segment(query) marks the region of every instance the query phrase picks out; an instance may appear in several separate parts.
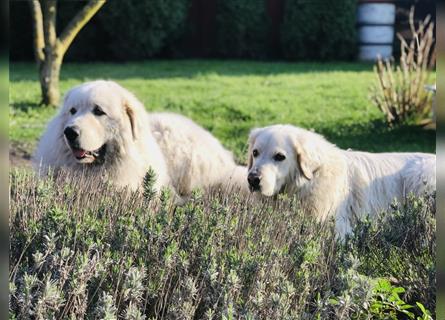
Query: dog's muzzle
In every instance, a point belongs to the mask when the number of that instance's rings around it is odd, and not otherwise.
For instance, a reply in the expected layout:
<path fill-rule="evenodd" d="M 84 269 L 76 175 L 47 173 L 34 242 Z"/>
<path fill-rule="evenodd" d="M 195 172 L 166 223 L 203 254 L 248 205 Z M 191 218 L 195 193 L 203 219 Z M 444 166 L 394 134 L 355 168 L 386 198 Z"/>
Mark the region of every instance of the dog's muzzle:
<path fill-rule="evenodd" d="M 64 133 L 67 143 L 72 151 L 73 155 L 79 163 L 90 163 L 99 164 L 103 163 L 105 156 L 107 145 L 105 144 L 99 148 L 91 151 L 81 148 L 79 144 L 78 138 L 80 135 L 80 130 L 75 126 L 65 127 Z"/>
<path fill-rule="evenodd" d="M 247 179 L 249 184 L 249 188 L 251 192 L 260 191 L 261 187 L 260 188 L 261 177 L 257 174 L 258 173 L 252 172 L 248 174 L 248 178 Z"/>

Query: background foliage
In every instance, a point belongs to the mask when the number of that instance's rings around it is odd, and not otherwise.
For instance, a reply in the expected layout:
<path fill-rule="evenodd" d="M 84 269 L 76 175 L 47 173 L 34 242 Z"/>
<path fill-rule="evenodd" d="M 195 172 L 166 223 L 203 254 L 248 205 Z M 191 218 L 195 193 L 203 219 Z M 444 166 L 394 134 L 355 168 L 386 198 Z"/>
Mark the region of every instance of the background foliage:
<path fill-rule="evenodd" d="M 253 0 L 244 1 L 234 0 L 218 1 L 217 18 L 217 44 L 216 49 L 218 54 L 224 57 L 236 57 L 259 58 L 263 58 L 267 57 L 267 51 L 268 31 L 269 23 L 265 5 L 261 1 Z"/>
<path fill-rule="evenodd" d="M 126 1 L 109 1 L 103 7 L 80 32 L 67 53 L 66 61 L 118 60 L 130 60 L 147 59 L 160 54 L 163 49 L 176 40 L 184 26 L 189 6 L 191 0 L 157 0 L 147 1 L 130 0 Z M 32 41 L 32 26 L 28 3 L 24 1 L 13 1 L 11 5 L 11 58 L 19 60 L 33 60 Z M 57 30 L 59 34 L 64 27 L 70 20 L 85 4 L 80 1 L 58 1 Z"/>
<path fill-rule="evenodd" d="M 148 58 L 152 57 L 160 53 L 166 46 L 175 41 L 180 33 L 184 28 L 189 2 L 189 0 L 152 0 L 148 1 L 132 0 L 124 1 L 112 1 L 104 7 L 99 18 L 104 27 L 106 35 L 111 39 L 110 48 L 112 56 L 120 60 L 134 60 Z"/>
<path fill-rule="evenodd" d="M 357 0 L 351 0 L 329 1 L 285 0 L 284 16 L 281 30 L 283 54 L 285 58 L 295 60 L 300 59 L 325 60 L 340 59 L 338 60 L 354 59 L 356 52 L 356 31 L 355 20 Z"/>
<path fill-rule="evenodd" d="M 189 15 L 192 0 L 159 0 L 147 1 L 129 0 L 127 1 L 109 1 L 77 36 L 66 56 L 67 61 L 141 60 L 156 57 L 195 57 L 197 51 L 187 50 L 192 30 L 200 27 Z M 286 0 L 281 30 L 281 50 L 285 55 L 275 54 L 274 58 L 296 59 L 301 58 L 316 60 L 353 59 L 355 52 L 355 0 L 341 0 L 328 2 L 314 1 Z M 242 1 L 216 1 L 214 10 L 200 13 L 199 19 L 215 20 L 214 40 L 209 51 L 211 57 L 264 59 L 271 57 L 271 25 L 267 9 L 267 1 L 246 0 Z M 14 1 L 10 3 L 11 11 L 11 59 L 16 60 L 32 60 L 32 29 L 28 3 L 24 1 Z M 59 32 L 85 3 L 79 1 L 58 1 L 58 28 Z M 203 32 L 214 32 L 209 30 L 195 33 L 195 37 L 201 37 Z"/>

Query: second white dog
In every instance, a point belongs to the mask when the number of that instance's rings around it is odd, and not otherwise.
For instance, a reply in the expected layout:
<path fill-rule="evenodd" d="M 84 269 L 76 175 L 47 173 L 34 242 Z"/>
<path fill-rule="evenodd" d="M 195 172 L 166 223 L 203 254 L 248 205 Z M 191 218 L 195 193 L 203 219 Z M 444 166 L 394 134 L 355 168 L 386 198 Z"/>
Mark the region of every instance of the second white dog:
<path fill-rule="evenodd" d="M 436 155 L 432 154 L 418 153 L 372 153 L 341 150 L 324 139 L 321 135 L 289 125 L 276 125 L 253 130 L 249 137 L 248 174 L 248 181 L 251 191 L 256 191 L 266 196 L 272 196 L 282 192 L 297 195 L 303 209 L 321 219 L 335 215 L 337 232 L 342 236 L 351 231 L 351 222 L 364 215 L 373 214 L 386 209 L 395 198 L 402 200 L 410 192 L 418 194 L 435 190 Z"/>

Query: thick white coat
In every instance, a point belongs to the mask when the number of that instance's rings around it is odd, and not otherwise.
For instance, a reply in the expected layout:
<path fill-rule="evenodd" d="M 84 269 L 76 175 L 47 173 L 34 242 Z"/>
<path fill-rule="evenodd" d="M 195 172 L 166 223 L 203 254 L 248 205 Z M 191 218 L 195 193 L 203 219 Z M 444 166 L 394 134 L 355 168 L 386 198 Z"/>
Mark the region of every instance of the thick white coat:
<path fill-rule="evenodd" d="M 50 168 L 56 171 L 62 168 L 84 172 L 88 175 L 109 181 L 119 187 L 127 187 L 134 191 L 142 186 L 143 178 L 151 167 L 157 175 L 155 188 L 170 187 L 180 196 L 188 196 L 193 188 L 205 188 L 218 185 L 238 188 L 247 190 L 245 184 L 246 168 L 237 166 L 231 154 L 209 132 L 183 116 L 169 113 L 147 113 L 141 102 L 131 93 L 113 81 L 99 80 L 78 85 L 68 92 L 58 113 L 50 122 L 39 143 L 33 158 L 34 168 L 42 174 L 46 174 Z M 75 125 L 80 128 L 79 142 L 82 149 L 92 151 L 106 144 L 107 150 L 104 163 L 100 165 L 81 163 L 76 159 L 64 136 L 64 129 L 70 125 Z M 99 117 L 91 113 L 96 104 L 107 114 Z M 70 113 L 73 107 L 77 110 L 75 114 Z"/>
<path fill-rule="evenodd" d="M 248 170 L 259 174 L 261 178 L 261 193 L 266 196 L 272 196 L 280 192 L 286 192 L 292 195 L 297 195 L 303 209 L 321 219 L 335 215 L 337 232 L 343 236 L 351 231 L 351 222 L 366 215 L 373 215 L 387 208 L 396 199 L 402 201 L 411 192 L 417 195 L 436 190 L 436 158 L 435 154 L 417 153 L 374 153 L 343 150 L 328 142 L 319 134 L 289 125 L 276 125 L 252 130 L 249 140 L 249 159 Z M 286 155 L 286 160 L 279 162 L 272 158 L 277 152 Z M 255 158 L 252 154 L 254 149 L 258 154 Z"/>

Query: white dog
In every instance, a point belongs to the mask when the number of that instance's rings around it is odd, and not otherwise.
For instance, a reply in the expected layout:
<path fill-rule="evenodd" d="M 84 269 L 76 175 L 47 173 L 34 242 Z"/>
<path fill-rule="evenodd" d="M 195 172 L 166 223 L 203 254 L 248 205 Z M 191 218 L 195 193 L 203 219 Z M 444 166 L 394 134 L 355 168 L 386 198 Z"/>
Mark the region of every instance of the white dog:
<path fill-rule="evenodd" d="M 351 231 L 351 222 L 364 215 L 373 214 L 386 209 L 395 198 L 402 200 L 410 192 L 418 194 L 435 190 L 436 155 L 420 153 L 372 153 L 341 150 L 324 139 L 321 135 L 289 125 L 275 125 L 253 130 L 249 137 L 248 174 L 248 181 L 251 191 L 257 191 L 266 196 L 272 196 L 282 192 L 297 195 L 303 209 L 323 219 L 331 215 L 335 215 L 337 232 L 342 236 Z"/>
<path fill-rule="evenodd" d="M 211 134 L 188 119 L 179 115 L 165 113 L 147 114 L 141 102 L 128 91 L 114 82 L 100 80 L 82 84 L 69 91 L 59 112 L 49 124 L 46 131 L 41 139 L 33 159 L 34 165 L 39 172 L 46 173 L 50 167 L 56 170 L 62 167 L 84 171 L 89 175 L 110 181 L 119 187 L 128 187 L 133 190 L 140 188 L 147 171 L 152 167 L 157 177 L 155 187 L 158 191 L 162 187 L 172 187 L 178 196 L 187 196 L 195 188 L 204 188 L 218 185 L 235 186 L 246 189 L 245 183 L 246 169 L 236 165 L 230 152 L 225 149 Z"/>

